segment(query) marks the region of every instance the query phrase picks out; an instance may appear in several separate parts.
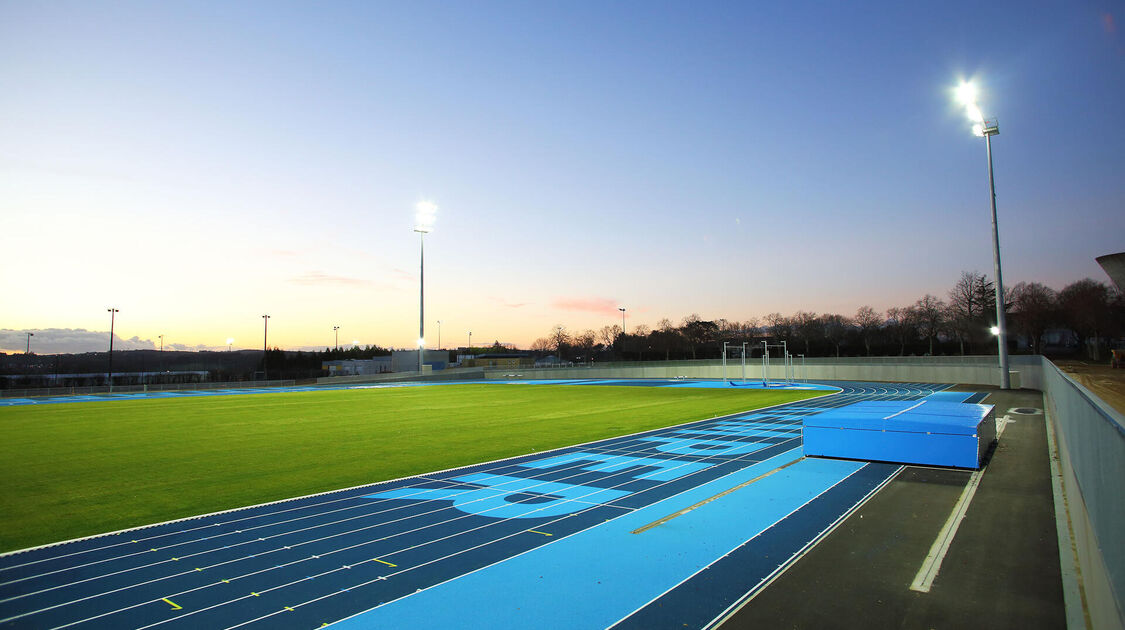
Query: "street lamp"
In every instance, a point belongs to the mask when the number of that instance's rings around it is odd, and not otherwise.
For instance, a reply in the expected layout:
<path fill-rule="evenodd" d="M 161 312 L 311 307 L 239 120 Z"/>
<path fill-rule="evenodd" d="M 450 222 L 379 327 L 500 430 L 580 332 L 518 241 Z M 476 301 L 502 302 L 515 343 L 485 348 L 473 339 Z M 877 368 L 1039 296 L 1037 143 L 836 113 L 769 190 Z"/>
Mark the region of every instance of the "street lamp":
<path fill-rule="evenodd" d="M 160 342 L 160 352 L 164 351 L 163 350 L 163 343 L 164 335 L 162 334 L 158 335 Z"/>
<path fill-rule="evenodd" d="M 333 328 L 335 335 L 335 350 L 338 351 L 338 331 L 340 327 L 338 326 L 333 326 Z"/>
<path fill-rule="evenodd" d="M 112 362 L 113 342 L 114 332 L 115 314 L 120 311 L 115 308 L 110 308 L 106 310 L 111 313 L 111 325 L 108 364 L 108 371 L 107 380 L 110 393 L 112 393 L 113 381 Z"/>
<path fill-rule="evenodd" d="M 472 332 L 470 331 L 472 330 L 468 331 L 468 352 L 472 353 L 471 352 L 472 350 L 471 340 Z"/>
<path fill-rule="evenodd" d="M 30 338 L 35 335 L 31 331 L 27 333 L 27 347 L 25 353 L 26 354 L 30 354 Z"/>
<path fill-rule="evenodd" d="M 268 369 L 267 365 L 268 355 L 268 320 L 271 316 L 265 313 L 262 317 L 264 321 L 264 330 L 263 353 L 263 377 L 265 381 L 268 381 Z"/>
<path fill-rule="evenodd" d="M 618 307 L 618 310 L 621 311 L 622 315 L 622 335 L 626 334 L 625 333 L 625 316 L 626 308 L 624 307 Z"/>
<path fill-rule="evenodd" d="M 990 193 L 994 272 L 996 280 L 995 285 L 996 316 L 997 322 L 995 329 L 998 343 L 1000 378 L 1000 389 L 1010 389 L 1010 377 L 1008 355 L 1006 340 L 1006 328 L 1001 263 L 991 145 L 991 137 L 998 134 L 998 123 L 995 118 L 985 119 L 977 103 L 978 90 L 974 83 L 963 81 L 957 89 L 957 98 L 966 108 L 966 115 L 973 124 L 972 129 L 974 135 L 985 138 L 988 167 L 988 174 Z"/>
<path fill-rule="evenodd" d="M 418 351 L 418 371 L 420 375 L 423 371 L 424 337 L 424 235 L 432 231 L 434 222 L 436 217 L 437 205 L 429 201 L 420 201 L 415 206 L 415 224 L 414 231 L 420 234 L 420 297 Z"/>

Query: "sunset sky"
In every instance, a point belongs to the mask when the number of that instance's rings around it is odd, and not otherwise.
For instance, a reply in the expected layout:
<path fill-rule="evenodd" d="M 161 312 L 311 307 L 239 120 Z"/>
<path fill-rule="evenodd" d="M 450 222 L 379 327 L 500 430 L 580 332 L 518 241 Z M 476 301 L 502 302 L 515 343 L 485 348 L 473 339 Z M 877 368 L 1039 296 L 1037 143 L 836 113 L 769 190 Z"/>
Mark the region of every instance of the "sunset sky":
<path fill-rule="evenodd" d="M 1108 281 L 1094 257 L 1125 250 L 1125 15 L 1121 2 L 762 3 L 738 2 L 413 2 L 0 2 L 0 350 L 22 352 L 28 330 L 39 353 L 103 349 L 112 306 L 123 347 L 202 347 L 262 347 L 262 314 L 268 313 L 271 347 L 329 347 L 338 324 L 341 342 L 411 347 L 417 338 L 419 237 L 412 231 L 414 204 L 427 199 L 439 205 L 434 231 L 426 236 L 426 345 L 455 345 L 507 342 L 526 347 L 560 323 L 573 331 L 620 323 L 619 305 L 627 308 L 628 327 L 690 315 L 739 320 L 800 310 L 852 314 L 863 304 L 880 310 L 910 304 L 928 292 L 943 297 L 965 269 L 993 274 L 985 146 L 951 96 L 962 78 L 979 83 L 983 113 L 1000 118 L 993 150 L 1006 284 L 1035 280 L 1057 288 L 1080 278 Z M 102 345 L 80 346 L 94 332 Z"/>

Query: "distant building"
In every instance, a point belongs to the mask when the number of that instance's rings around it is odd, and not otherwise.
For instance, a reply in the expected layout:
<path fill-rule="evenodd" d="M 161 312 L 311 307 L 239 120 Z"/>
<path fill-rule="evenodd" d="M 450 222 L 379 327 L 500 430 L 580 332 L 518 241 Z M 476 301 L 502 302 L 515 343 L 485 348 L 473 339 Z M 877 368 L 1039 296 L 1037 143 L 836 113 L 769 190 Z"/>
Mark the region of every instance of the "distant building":
<path fill-rule="evenodd" d="M 391 356 L 383 356 L 361 361 L 357 359 L 326 361 L 322 362 L 322 369 L 330 376 L 344 376 L 367 375 L 391 372 Z"/>
<path fill-rule="evenodd" d="M 393 350 L 391 357 L 391 372 L 418 372 L 418 350 Z M 444 370 L 448 365 L 450 352 L 442 350 L 425 350 L 423 356 L 423 364 L 429 366 L 434 371 Z"/>
<path fill-rule="evenodd" d="M 505 368 L 510 368 L 531 367 L 534 363 L 534 359 L 529 355 L 521 353 L 489 353 L 477 355 L 473 358 L 462 358 L 461 363 L 462 367 Z"/>

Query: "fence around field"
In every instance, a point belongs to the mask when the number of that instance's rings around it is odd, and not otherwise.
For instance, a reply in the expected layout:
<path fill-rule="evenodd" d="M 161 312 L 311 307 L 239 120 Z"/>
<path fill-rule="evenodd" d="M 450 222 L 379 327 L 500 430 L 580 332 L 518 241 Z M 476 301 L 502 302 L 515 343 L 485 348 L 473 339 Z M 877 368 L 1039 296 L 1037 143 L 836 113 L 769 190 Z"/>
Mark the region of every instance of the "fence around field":
<path fill-rule="evenodd" d="M 289 387 L 298 383 L 294 380 L 271 380 L 263 381 L 211 382 L 155 384 L 122 386 L 117 384 L 111 389 L 107 386 L 69 387 L 36 388 L 30 389 L 0 389 L 0 398 L 29 398 L 33 397 L 108 394 L 169 391 L 184 391 L 273 387 Z"/>

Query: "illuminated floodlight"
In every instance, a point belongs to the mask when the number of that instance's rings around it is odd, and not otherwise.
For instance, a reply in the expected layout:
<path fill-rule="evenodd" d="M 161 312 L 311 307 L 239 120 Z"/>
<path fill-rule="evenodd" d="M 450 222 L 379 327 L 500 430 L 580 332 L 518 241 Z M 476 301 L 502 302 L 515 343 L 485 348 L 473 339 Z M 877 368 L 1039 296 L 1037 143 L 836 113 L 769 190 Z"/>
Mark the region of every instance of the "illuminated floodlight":
<path fill-rule="evenodd" d="M 229 345 L 233 344 L 234 340 L 233 338 L 227 338 L 226 343 Z"/>
<path fill-rule="evenodd" d="M 429 233 L 433 228 L 434 223 L 436 219 L 437 205 L 430 201 L 420 201 L 415 206 L 415 224 L 414 231 L 424 233 Z"/>
<path fill-rule="evenodd" d="M 424 348 L 425 342 L 424 338 L 418 338 L 417 343 L 419 348 Z"/>
<path fill-rule="evenodd" d="M 990 328 L 990 333 L 995 336 L 1000 334 L 1000 330 L 998 326 L 993 326 L 991 327 Z"/>
<path fill-rule="evenodd" d="M 984 127 L 982 123 L 978 123 L 973 125 L 972 130 L 973 134 L 978 137 L 984 137 Z"/>
<path fill-rule="evenodd" d="M 964 105 L 976 104 L 978 95 L 978 89 L 976 85 L 970 81 L 966 81 L 962 80 L 960 84 L 955 90 L 957 101 Z"/>

